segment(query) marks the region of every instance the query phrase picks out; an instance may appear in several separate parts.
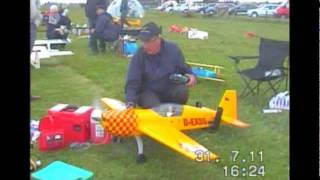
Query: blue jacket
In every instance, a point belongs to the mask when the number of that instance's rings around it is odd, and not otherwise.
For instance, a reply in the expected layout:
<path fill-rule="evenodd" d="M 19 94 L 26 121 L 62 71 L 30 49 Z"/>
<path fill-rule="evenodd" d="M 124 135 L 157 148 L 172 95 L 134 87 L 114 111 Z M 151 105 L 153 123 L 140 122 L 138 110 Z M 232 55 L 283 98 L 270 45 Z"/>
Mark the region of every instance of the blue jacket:
<path fill-rule="evenodd" d="M 107 4 L 106 0 L 87 0 L 86 6 L 85 7 L 85 11 L 86 17 L 93 19 L 95 19 L 97 17 L 96 14 L 96 6 L 101 6 L 105 7 L 105 9 L 107 8 Z"/>
<path fill-rule="evenodd" d="M 112 20 L 112 16 L 109 13 L 105 12 L 105 13 L 98 16 L 95 26 L 94 36 L 96 36 L 96 37 L 104 40 L 110 42 L 114 41 L 118 39 L 120 30 L 120 26 L 113 24 Z"/>
<path fill-rule="evenodd" d="M 142 46 L 132 58 L 129 65 L 127 73 L 125 88 L 125 94 L 126 102 L 132 102 L 137 103 L 137 97 L 143 90 L 148 89 L 153 91 L 157 93 L 161 93 L 167 90 L 167 87 L 170 82 L 169 77 L 172 73 L 189 74 L 193 74 L 190 68 L 185 63 L 184 57 L 180 49 L 174 43 L 166 41 L 162 39 L 161 42 L 161 48 L 159 53 L 155 55 L 149 55 L 144 52 Z"/>

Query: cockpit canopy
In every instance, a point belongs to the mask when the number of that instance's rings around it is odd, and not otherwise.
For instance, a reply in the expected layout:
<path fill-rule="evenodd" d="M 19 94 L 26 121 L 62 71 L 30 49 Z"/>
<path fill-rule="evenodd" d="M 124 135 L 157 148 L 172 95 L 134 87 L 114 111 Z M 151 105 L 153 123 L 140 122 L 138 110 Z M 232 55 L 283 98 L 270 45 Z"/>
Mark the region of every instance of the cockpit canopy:
<path fill-rule="evenodd" d="M 164 117 L 168 117 L 181 116 L 183 111 L 183 106 L 179 104 L 169 103 L 166 103 L 162 104 L 151 109 L 155 112 L 160 115 Z"/>

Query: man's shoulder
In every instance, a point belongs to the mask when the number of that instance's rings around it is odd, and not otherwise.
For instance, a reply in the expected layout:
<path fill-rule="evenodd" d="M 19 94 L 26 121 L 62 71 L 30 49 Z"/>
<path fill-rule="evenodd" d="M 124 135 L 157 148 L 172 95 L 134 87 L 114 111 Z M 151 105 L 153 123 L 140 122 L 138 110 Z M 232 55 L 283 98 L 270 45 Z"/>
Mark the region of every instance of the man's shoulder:
<path fill-rule="evenodd" d="M 163 46 L 165 50 L 174 51 L 178 50 L 179 49 L 177 44 L 171 41 L 165 40 L 163 40 Z"/>
<path fill-rule="evenodd" d="M 165 46 L 165 47 L 170 48 L 177 48 L 177 44 L 171 41 L 165 40 L 163 40 L 163 42 Z"/>
<path fill-rule="evenodd" d="M 179 50 L 179 48 L 176 43 L 170 41 L 164 40 L 163 41 L 163 45 L 164 49 L 162 49 L 166 52 L 175 52 Z"/>

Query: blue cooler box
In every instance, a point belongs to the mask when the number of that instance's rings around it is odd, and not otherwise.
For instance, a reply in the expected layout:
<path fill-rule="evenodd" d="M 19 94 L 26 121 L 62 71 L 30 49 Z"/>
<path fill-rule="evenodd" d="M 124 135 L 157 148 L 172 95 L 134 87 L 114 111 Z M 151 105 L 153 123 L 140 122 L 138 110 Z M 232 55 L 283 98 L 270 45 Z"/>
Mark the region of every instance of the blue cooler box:
<path fill-rule="evenodd" d="M 93 173 L 84 169 L 71 165 L 65 163 L 60 161 L 54 161 L 54 162 L 50 164 L 46 167 L 37 171 L 37 172 L 32 173 L 31 178 L 32 176 L 32 180 L 89 180 L 93 177 Z"/>
<path fill-rule="evenodd" d="M 124 55 L 134 55 L 138 49 L 138 45 L 136 41 L 124 41 L 124 45 L 123 49 Z"/>

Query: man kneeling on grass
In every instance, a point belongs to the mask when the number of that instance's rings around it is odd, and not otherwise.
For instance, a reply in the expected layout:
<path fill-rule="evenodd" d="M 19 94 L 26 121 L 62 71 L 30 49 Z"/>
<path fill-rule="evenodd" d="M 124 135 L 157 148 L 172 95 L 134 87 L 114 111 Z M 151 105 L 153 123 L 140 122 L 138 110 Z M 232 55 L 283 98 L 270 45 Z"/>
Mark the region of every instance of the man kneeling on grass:
<path fill-rule="evenodd" d="M 116 24 L 113 23 L 113 21 L 112 16 L 108 13 L 106 11 L 104 6 L 97 6 L 96 10 L 97 18 L 97 19 L 94 30 L 93 28 L 91 32 L 91 33 L 93 37 L 99 39 L 103 41 L 110 42 L 114 43 L 114 46 L 117 41 L 120 33 L 121 28 L 120 25 Z M 100 47 L 100 52 L 104 52 L 106 51 L 105 46 L 103 43 L 104 47 Z M 96 49 L 98 48 L 96 47 L 92 47 Z"/>
<path fill-rule="evenodd" d="M 151 108 L 159 105 L 162 103 L 170 103 L 185 104 L 188 99 L 188 87 L 194 86 L 196 82 L 196 78 L 189 67 L 185 63 L 184 57 L 179 47 L 174 43 L 167 41 L 160 37 L 160 28 L 155 23 L 151 22 L 144 25 L 141 30 L 139 36 L 142 42 L 142 46 L 132 58 L 130 62 L 127 74 L 125 89 L 126 102 L 128 108 L 138 106 L 145 108 Z M 187 83 L 177 84 L 170 80 L 170 75 L 177 74 L 185 75 L 189 79 Z"/>

